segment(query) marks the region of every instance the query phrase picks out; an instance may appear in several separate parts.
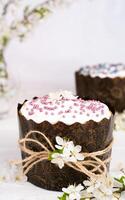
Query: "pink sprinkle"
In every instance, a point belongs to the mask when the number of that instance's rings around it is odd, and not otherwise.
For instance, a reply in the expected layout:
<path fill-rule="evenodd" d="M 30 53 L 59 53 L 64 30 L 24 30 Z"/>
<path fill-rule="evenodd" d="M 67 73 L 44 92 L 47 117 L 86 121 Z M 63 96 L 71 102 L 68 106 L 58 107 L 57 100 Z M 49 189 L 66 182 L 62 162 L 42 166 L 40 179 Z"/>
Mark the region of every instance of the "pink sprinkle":
<path fill-rule="evenodd" d="M 80 98 L 79 99 L 78 98 L 79 102 L 84 103 L 84 100 Z"/>
<path fill-rule="evenodd" d="M 101 110 L 101 114 L 104 115 L 104 110 Z"/>
<path fill-rule="evenodd" d="M 33 105 L 33 102 L 29 102 L 29 105 Z"/>
<path fill-rule="evenodd" d="M 96 109 L 98 111 L 102 109 L 103 108 L 105 107 L 102 105 L 100 106 Z"/>
<path fill-rule="evenodd" d="M 37 104 L 36 104 L 32 107 L 35 109 L 39 109 L 39 105 Z"/>
<path fill-rule="evenodd" d="M 41 108 L 39 108 L 39 111 L 42 112 L 44 110 Z"/>
<path fill-rule="evenodd" d="M 80 108 L 81 106 L 82 108 L 86 106 L 84 104 L 80 104 Z"/>
<path fill-rule="evenodd" d="M 70 113 L 71 112 L 70 108 L 69 110 L 66 110 L 65 113 Z"/>
<path fill-rule="evenodd" d="M 71 117 L 76 118 L 76 116 L 74 115 Z"/>
<path fill-rule="evenodd" d="M 59 115 L 63 113 L 63 111 L 61 111 L 57 113 L 59 114 Z"/>
<path fill-rule="evenodd" d="M 71 109 L 72 109 L 72 106 L 68 107 Z"/>
<path fill-rule="evenodd" d="M 56 107 L 52 107 L 44 106 L 44 109 L 49 110 L 54 110 L 55 108 Z"/>
<path fill-rule="evenodd" d="M 41 98 L 47 100 L 49 96 L 47 95 L 46 95 Z"/>
<path fill-rule="evenodd" d="M 74 106 L 79 106 L 79 104 L 75 103 L 74 102 Z"/>
<path fill-rule="evenodd" d="M 74 113 L 78 113 L 75 109 Z"/>
<path fill-rule="evenodd" d="M 60 106 L 63 108 L 64 108 L 64 105 Z"/>
<path fill-rule="evenodd" d="M 64 118 L 65 118 L 65 115 L 61 116 Z"/>
<path fill-rule="evenodd" d="M 99 117 L 98 113 L 97 115 L 96 113 L 96 117 Z"/>
<path fill-rule="evenodd" d="M 84 113 L 80 112 L 80 116 L 81 115 Z"/>
<path fill-rule="evenodd" d="M 41 100 L 41 104 L 48 105 L 48 104 L 45 100 Z"/>
<path fill-rule="evenodd" d="M 90 116 L 89 112 L 88 114 L 87 112 L 87 116 Z"/>
<path fill-rule="evenodd" d="M 48 112 L 45 112 L 45 115 L 48 115 Z"/>
<path fill-rule="evenodd" d="M 86 108 L 92 111 L 93 112 L 97 111 L 96 110 L 96 107 L 94 103 L 90 103 L 90 105 Z"/>
<path fill-rule="evenodd" d="M 35 112 L 31 111 L 27 113 L 30 115 L 33 115 L 34 113 Z"/>
<path fill-rule="evenodd" d="M 51 113 L 51 115 L 54 115 L 54 113 Z"/>

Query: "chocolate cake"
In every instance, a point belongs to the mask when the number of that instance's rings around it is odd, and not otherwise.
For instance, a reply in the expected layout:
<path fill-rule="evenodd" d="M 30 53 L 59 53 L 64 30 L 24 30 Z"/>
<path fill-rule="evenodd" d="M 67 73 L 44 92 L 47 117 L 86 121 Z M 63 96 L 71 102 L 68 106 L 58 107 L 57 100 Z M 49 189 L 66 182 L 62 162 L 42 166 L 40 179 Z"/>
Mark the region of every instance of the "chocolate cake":
<path fill-rule="evenodd" d="M 85 66 L 78 71 L 77 71 L 75 75 L 76 79 L 76 85 L 77 95 L 85 99 L 94 99 L 103 102 L 116 111 L 116 128 L 120 128 L 125 129 L 125 78 L 125 65 L 118 63 L 120 64 L 101 64 L 90 66 Z"/>
<path fill-rule="evenodd" d="M 65 92 L 50 94 L 45 96 L 32 99 L 33 100 L 26 101 L 21 105 L 19 103 L 18 110 L 20 133 L 20 138 L 24 138 L 27 133 L 31 130 L 35 130 L 43 132 L 55 147 L 55 137 L 59 136 L 63 138 L 67 138 L 72 141 L 73 141 L 75 145 L 82 145 L 82 152 L 93 152 L 105 149 L 113 140 L 112 132 L 114 123 L 113 122 L 113 115 L 109 109 L 106 105 L 98 101 L 90 100 L 86 101 L 81 99 L 74 96 L 69 92 Z M 28 181 L 40 187 L 50 190 L 61 191 L 62 188 L 74 183 L 77 184 L 83 182 L 83 180 L 87 178 L 86 175 L 73 169 L 66 165 L 61 169 L 56 165 L 47 160 L 35 164 L 27 175 Z M 111 151 L 100 157 L 102 160 L 106 159 L 111 155 Z M 39 135 L 35 134 L 32 136 L 39 141 L 43 140 Z M 34 145 L 30 145 L 32 149 L 38 151 L 38 147 Z M 22 151 L 22 157 L 25 158 L 28 156 Z M 109 162 L 106 167 L 109 168 Z"/>

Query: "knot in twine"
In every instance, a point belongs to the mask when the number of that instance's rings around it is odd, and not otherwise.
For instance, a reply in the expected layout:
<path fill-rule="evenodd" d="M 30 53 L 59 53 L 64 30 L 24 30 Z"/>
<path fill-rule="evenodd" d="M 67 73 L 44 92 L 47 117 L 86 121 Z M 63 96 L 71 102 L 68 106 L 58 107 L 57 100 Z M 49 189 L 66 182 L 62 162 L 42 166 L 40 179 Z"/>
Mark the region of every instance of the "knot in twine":
<path fill-rule="evenodd" d="M 29 171 L 30 171 L 32 167 L 36 165 L 36 164 L 45 160 L 49 160 L 49 156 L 52 151 L 55 151 L 55 149 L 52 143 L 51 142 L 42 132 L 33 130 L 35 131 L 32 131 L 28 132 L 24 138 L 19 140 L 19 143 L 21 151 L 27 154 L 27 157 L 21 161 L 15 161 L 15 164 L 19 164 L 22 163 L 23 171 L 25 176 Z M 86 175 L 91 178 L 97 178 L 101 176 L 106 176 L 107 172 L 107 168 L 106 165 L 111 159 L 111 157 L 108 157 L 108 159 L 102 160 L 98 157 L 102 156 L 106 155 L 105 154 L 110 152 L 112 148 L 113 140 L 105 149 L 98 151 L 90 153 L 85 152 L 81 152 L 82 155 L 83 153 L 84 159 L 83 161 L 71 162 L 65 162 L 65 166 L 66 165 L 74 169 L 75 170 L 80 172 Z M 42 143 L 36 139 L 32 139 L 31 137 L 33 133 L 35 133 L 41 136 L 42 136 L 43 140 L 44 140 L 51 150 L 50 150 Z M 38 152 L 35 151 L 30 149 L 26 144 L 28 142 L 33 143 L 42 149 Z"/>

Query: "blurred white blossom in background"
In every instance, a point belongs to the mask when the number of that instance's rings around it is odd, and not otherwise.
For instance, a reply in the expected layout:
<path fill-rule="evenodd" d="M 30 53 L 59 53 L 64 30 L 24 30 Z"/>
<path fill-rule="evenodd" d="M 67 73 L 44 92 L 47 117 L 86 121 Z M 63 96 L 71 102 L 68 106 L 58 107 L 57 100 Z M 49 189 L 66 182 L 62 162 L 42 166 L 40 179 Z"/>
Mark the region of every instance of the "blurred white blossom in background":
<path fill-rule="evenodd" d="M 7 183 L 12 182 L 10 183 L 15 182 L 25 182 L 27 181 L 27 177 L 23 175 L 23 172 L 21 164 L 19 167 L 19 165 L 17 166 L 11 163 L 7 162 L 5 163 L 4 163 L 0 165 L 0 183 L 7 182 Z"/>

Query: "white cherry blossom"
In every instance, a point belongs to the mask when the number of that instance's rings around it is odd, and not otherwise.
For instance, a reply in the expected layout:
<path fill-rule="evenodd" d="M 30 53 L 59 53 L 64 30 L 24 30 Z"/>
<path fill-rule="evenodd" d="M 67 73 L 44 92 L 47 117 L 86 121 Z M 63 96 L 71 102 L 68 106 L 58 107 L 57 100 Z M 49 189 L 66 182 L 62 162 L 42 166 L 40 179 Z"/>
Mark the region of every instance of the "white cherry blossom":
<path fill-rule="evenodd" d="M 51 164 L 52 163 L 58 165 L 58 166 L 61 170 L 64 166 L 64 161 L 61 154 L 57 153 L 53 153 L 52 156 Z"/>
<path fill-rule="evenodd" d="M 78 96 L 74 96 L 71 91 L 63 90 L 65 91 L 61 90 L 63 91 L 59 91 L 54 93 L 49 93 L 49 95 L 50 99 L 55 100 L 59 100 L 63 98 L 66 99 L 76 99 L 77 97 Z"/>
<path fill-rule="evenodd" d="M 70 162 L 75 162 L 84 160 L 84 157 L 82 153 L 80 153 L 82 149 L 83 148 L 79 145 L 75 146 L 72 142 L 72 145 L 70 147 L 70 152 L 71 156 L 70 154 L 70 160 L 69 158 Z"/>
<path fill-rule="evenodd" d="M 57 151 L 52 153 L 51 160 L 51 162 L 56 164 L 60 167 L 58 168 L 62 168 L 64 167 L 64 163 L 67 162 L 75 162 L 84 160 L 84 157 L 82 153 L 80 153 L 82 149 L 83 148 L 79 145 L 74 146 L 76 145 L 74 145 L 73 141 L 67 141 L 67 140 L 62 138 L 58 136 L 57 135 L 56 140 L 57 144 L 55 146 L 57 150 Z"/>
<path fill-rule="evenodd" d="M 56 142 L 57 144 L 55 146 L 57 149 L 62 150 L 65 148 L 63 147 L 67 147 L 68 143 L 67 140 L 64 139 L 59 136 L 56 137 Z"/>
<path fill-rule="evenodd" d="M 80 184 L 78 186 L 72 185 L 67 188 L 63 188 L 62 191 L 67 194 L 67 199 L 65 200 L 80 200 L 81 198 L 81 193 L 80 195 L 81 191 L 85 188 Z"/>
<path fill-rule="evenodd" d="M 21 164 L 20 166 L 13 165 L 15 164 L 11 163 L 13 164 L 9 163 L 4 163 L 4 164 L 0 166 L 0 183 L 5 182 L 23 182 L 27 181 L 27 178 L 28 177 L 24 176 Z"/>
<path fill-rule="evenodd" d="M 93 194 L 91 195 L 97 199 L 95 200 L 113 200 L 113 182 L 114 182 L 112 177 L 108 175 L 105 177 L 104 177 L 97 179 L 92 179 L 89 181 L 85 181 L 83 182 L 86 187 L 87 185 L 87 192 Z"/>

